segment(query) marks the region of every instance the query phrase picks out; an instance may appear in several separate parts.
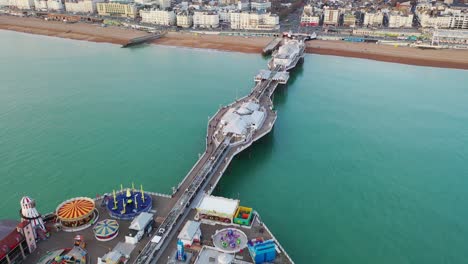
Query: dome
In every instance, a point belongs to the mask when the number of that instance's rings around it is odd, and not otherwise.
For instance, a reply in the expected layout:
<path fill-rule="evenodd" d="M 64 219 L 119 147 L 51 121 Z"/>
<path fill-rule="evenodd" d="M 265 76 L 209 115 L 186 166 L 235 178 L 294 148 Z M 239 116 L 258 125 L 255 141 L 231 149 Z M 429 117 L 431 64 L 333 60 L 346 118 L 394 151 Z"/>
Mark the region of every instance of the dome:
<path fill-rule="evenodd" d="M 248 115 L 252 113 L 253 111 L 245 107 L 240 107 L 236 112 L 240 115 Z"/>
<path fill-rule="evenodd" d="M 20 201 L 21 206 L 24 207 L 28 208 L 35 207 L 35 203 L 34 200 L 27 196 L 24 196 Z"/>
<path fill-rule="evenodd" d="M 94 202 L 91 198 L 79 197 L 81 198 L 76 198 L 66 201 L 57 207 L 56 213 L 59 219 L 63 221 L 73 221 L 83 219 L 87 217 L 92 214 L 95 208 Z"/>
<path fill-rule="evenodd" d="M 116 237 L 118 233 L 119 227 L 119 225 L 117 221 L 112 219 L 106 219 L 97 223 L 93 229 L 93 231 L 97 240 L 102 241 L 107 241 L 112 239 Z"/>

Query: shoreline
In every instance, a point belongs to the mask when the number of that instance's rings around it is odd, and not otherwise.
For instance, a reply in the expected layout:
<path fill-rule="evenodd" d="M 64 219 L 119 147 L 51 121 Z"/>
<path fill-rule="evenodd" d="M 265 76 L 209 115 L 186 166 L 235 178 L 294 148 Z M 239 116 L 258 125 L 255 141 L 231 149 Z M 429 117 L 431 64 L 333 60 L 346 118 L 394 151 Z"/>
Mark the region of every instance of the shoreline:
<path fill-rule="evenodd" d="M 423 50 L 415 48 L 373 44 L 369 43 L 353 43 L 341 41 L 333 41 L 315 40 L 307 43 L 306 53 L 368 59 L 378 61 L 411 65 L 468 70 L 468 50 Z M 69 24 L 53 21 L 46 21 L 37 18 L 6 16 L 0 16 L 0 29 L 32 34 L 103 43 L 110 43 L 120 45 L 127 43 L 130 39 L 148 34 L 141 31 L 110 26 L 104 28 L 99 25 L 82 23 Z M 271 41 L 271 37 L 253 37 L 206 35 L 183 32 L 169 32 L 162 38 L 151 42 L 158 45 L 225 51 L 260 54 L 265 46 Z"/>

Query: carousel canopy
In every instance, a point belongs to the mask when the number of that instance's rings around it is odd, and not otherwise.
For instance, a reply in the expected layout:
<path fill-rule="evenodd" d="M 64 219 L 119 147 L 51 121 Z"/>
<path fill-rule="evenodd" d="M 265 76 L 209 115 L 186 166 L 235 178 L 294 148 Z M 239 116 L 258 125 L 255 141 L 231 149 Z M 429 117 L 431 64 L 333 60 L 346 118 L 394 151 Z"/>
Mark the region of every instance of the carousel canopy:
<path fill-rule="evenodd" d="M 95 204 L 93 200 L 89 198 L 83 197 L 75 198 L 66 201 L 61 204 L 57 207 L 56 213 L 58 218 L 62 221 L 75 221 L 83 219 L 87 217 L 92 214 L 95 208 Z"/>
<path fill-rule="evenodd" d="M 98 222 L 96 225 L 93 229 L 95 235 L 101 237 L 106 237 L 114 234 L 118 231 L 119 227 L 118 221 L 110 219 L 105 219 L 105 220 Z"/>

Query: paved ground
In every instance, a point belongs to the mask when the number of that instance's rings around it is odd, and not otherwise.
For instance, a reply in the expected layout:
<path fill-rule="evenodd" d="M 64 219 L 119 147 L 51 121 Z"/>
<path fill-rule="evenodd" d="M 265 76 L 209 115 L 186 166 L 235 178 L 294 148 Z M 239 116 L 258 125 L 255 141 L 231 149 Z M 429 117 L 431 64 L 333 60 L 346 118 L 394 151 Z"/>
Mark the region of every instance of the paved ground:
<path fill-rule="evenodd" d="M 102 256 L 109 251 L 119 242 L 124 242 L 131 221 L 124 221 L 118 220 L 120 227 L 118 236 L 112 240 L 107 242 L 101 242 L 95 239 L 93 234 L 92 227 L 90 227 L 82 231 L 76 232 L 52 231 L 50 238 L 46 241 L 39 242 L 37 250 L 27 257 L 25 264 L 35 264 L 46 253 L 56 249 L 69 247 L 73 246 L 74 239 L 75 235 L 80 234 L 84 236 L 91 264 L 97 263 L 97 258 Z M 153 210 L 156 210 L 156 221 L 161 221 L 161 217 L 164 217 L 172 207 L 169 198 L 152 195 L 153 206 Z M 100 216 L 99 220 L 109 219 L 110 217 L 105 207 L 100 207 L 100 200 L 96 204 L 96 208 L 98 209 Z M 149 239 L 148 237 L 144 237 L 144 239 L 138 243 L 134 251 L 131 256 L 131 260 L 135 258 L 138 254 L 138 251 L 142 249 Z"/>
<path fill-rule="evenodd" d="M 262 223 L 256 218 L 255 219 L 251 228 L 244 227 L 240 227 L 237 225 L 229 225 L 229 226 L 218 224 L 212 224 L 202 223 L 200 227 L 202 234 L 202 241 L 201 245 L 197 245 L 193 246 L 189 249 L 186 250 L 194 254 L 190 263 L 194 263 L 194 262 L 200 251 L 201 246 L 205 245 L 209 246 L 213 246 L 211 237 L 214 235 L 217 230 L 219 230 L 230 227 L 240 229 L 246 234 L 248 239 L 258 238 L 262 238 L 265 240 L 271 239 L 272 235 L 265 229 Z M 160 259 L 160 263 L 166 263 L 166 259 L 167 260 L 174 257 L 172 253 L 176 250 L 177 236 L 174 236 L 169 243 L 169 245 L 163 253 Z M 254 263 L 247 249 L 246 249 L 236 254 L 236 258 L 244 261 Z M 291 263 L 284 254 L 279 254 L 276 259 L 274 263 L 279 263 L 284 264 Z M 185 220 L 193 220 L 196 213 L 196 209 L 192 209 L 188 216 Z M 179 233 L 181 229 L 177 230 L 177 234 Z"/>

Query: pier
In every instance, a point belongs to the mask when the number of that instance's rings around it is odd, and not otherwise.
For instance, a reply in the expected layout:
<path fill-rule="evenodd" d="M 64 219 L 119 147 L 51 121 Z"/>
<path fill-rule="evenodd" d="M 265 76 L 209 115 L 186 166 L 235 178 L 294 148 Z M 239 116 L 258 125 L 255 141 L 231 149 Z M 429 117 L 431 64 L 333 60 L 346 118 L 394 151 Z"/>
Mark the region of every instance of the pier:
<path fill-rule="evenodd" d="M 293 64 L 288 66 L 276 65 L 272 62 L 268 63 L 269 70 L 262 70 L 255 78 L 256 84 L 248 95 L 226 106 L 220 108 L 208 122 L 206 142 L 206 150 L 174 192 L 172 199 L 173 206 L 165 219 L 157 229 L 156 233 L 139 254 L 134 263 L 141 264 L 157 263 L 180 227 L 191 211 L 191 208 L 195 208 L 204 194 L 210 194 L 220 179 L 234 157 L 271 131 L 278 115 L 273 109 L 273 103 L 271 97 L 279 84 L 286 84 L 289 77 L 287 70 L 295 67 L 303 58 L 304 48 L 298 50 L 299 55 L 292 60 Z M 248 115 L 249 107 L 258 109 L 257 113 L 263 113 L 260 124 L 250 127 L 234 127 L 230 124 L 226 124 L 227 115 L 234 119 L 236 111 L 243 118 Z M 284 251 L 287 261 L 282 263 L 294 263 Z"/>
<path fill-rule="evenodd" d="M 129 221 L 110 213 L 108 204 L 112 199 L 112 193 L 107 193 L 94 199 L 81 197 L 87 201 L 94 200 L 96 206 L 93 212 L 94 219 L 77 230 L 66 230 L 58 225 L 55 220 L 57 212 L 46 214 L 44 219 L 51 233 L 47 240 L 38 244 L 36 250 L 25 259 L 24 264 L 45 264 L 43 256 L 72 243 L 74 236 L 78 234 L 86 238 L 88 259 L 93 263 L 99 258 L 110 252 L 112 248 L 126 247 L 128 263 L 143 264 L 166 263 L 174 263 L 174 254 L 182 226 L 189 220 L 199 221 L 204 240 L 198 242 L 202 248 L 191 247 L 187 249 L 195 257 L 204 259 L 202 252 L 213 247 L 212 235 L 223 228 L 233 228 L 243 231 L 250 240 L 260 239 L 268 243 L 274 243 L 276 254 L 273 263 L 289 264 L 294 263 L 278 241 L 262 221 L 259 213 L 252 209 L 249 225 L 236 224 L 231 218 L 229 223 L 216 219 L 201 217 L 196 210 L 202 200 L 212 193 L 234 157 L 271 132 L 278 116 L 273 107 L 272 97 L 279 84 L 287 84 L 290 71 L 303 61 L 304 51 L 303 39 L 295 40 L 282 40 L 279 47 L 274 50 L 272 59 L 268 63 L 268 68 L 261 70 L 253 78 L 255 84 L 249 94 L 219 109 L 208 121 L 205 150 L 191 169 L 170 195 L 151 192 L 145 192 L 150 203 L 147 208 L 153 215 L 151 229 L 135 243 L 127 243 L 127 237 L 131 232 Z M 115 220 L 120 226 L 120 230 L 111 241 L 103 241 L 92 239 L 95 235 L 92 228 L 98 219 L 103 219 L 106 215 Z M 249 263 L 252 258 L 247 247 L 235 254 L 236 259 L 234 263 Z M 126 191 L 120 186 L 121 191 L 117 193 L 117 197 Z M 137 41 L 148 41 L 148 37 Z M 114 202 L 116 194 L 114 190 Z"/>
<path fill-rule="evenodd" d="M 277 49 L 280 44 L 281 44 L 282 38 L 275 38 L 262 50 L 263 55 L 268 55 L 272 53 L 275 49 Z"/>
<path fill-rule="evenodd" d="M 148 43 L 152 41 L 160 38 L 166 34 L 166 32 L 159 32 L 145 36 L 134 38 L 128 41 L 126 44 L 122 45 L 122 48 L 126 48 L 128 47 L 140 45 L 146 43 Z"/>

